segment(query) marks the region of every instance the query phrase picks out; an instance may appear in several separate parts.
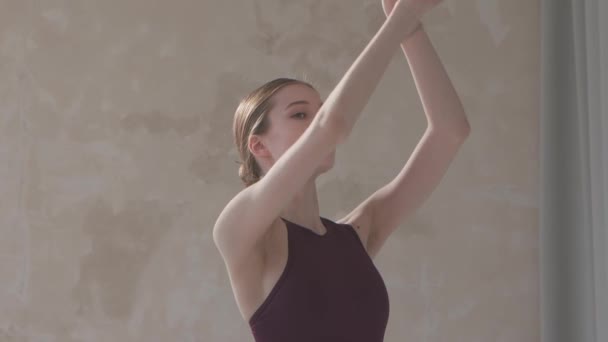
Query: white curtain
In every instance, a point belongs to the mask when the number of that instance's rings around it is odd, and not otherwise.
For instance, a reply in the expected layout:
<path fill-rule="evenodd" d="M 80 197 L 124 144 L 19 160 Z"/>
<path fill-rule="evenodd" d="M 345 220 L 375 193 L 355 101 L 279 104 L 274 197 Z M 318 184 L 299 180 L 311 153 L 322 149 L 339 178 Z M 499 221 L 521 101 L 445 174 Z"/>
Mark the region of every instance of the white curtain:
<path fill-rule="evenodd" d="M 566 341 L 571 342 L 608 342 L 608 76 L 608 0 L 541 0 L 541 85 L 540 182 L 541 202 L 540 206 L 541 276 L 541 341 L 546 342 Z"/>

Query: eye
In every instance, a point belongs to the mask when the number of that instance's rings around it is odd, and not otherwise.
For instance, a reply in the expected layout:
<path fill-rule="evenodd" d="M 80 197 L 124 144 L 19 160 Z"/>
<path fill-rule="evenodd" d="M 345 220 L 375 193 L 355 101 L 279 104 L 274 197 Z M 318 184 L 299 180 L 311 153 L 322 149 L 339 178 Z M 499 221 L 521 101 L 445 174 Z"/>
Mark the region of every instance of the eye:
<path fill-rule="evenodd" d="M 302 118 L 303 118 L 300 114 L 305 116 L 307 114 L 303 112 L 299 112 L 291 116 L 294 117 L 299 116 Z"/>

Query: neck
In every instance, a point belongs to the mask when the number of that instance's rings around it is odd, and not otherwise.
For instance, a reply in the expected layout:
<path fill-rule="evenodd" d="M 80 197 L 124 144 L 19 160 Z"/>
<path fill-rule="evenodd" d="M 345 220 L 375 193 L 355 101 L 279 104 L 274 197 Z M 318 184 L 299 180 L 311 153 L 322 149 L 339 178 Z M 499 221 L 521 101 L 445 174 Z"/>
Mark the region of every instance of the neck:
<path fill-rule="evenodd" d="M 305 185 L 300 192 L 296 194 L 289 204 L 281 213 L 281 217 L 298 224 L 318 230 L 322 230 L 322 223 L 320 217 L 318 201 L 315 181 L 314 179 L 305 184 Z"/>

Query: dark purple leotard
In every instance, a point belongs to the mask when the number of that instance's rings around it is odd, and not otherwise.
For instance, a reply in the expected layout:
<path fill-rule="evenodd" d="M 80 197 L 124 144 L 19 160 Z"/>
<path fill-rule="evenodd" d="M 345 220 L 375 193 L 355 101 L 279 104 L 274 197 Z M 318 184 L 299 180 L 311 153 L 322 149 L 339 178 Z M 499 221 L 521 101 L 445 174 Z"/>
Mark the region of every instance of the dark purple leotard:
<path fill-rule="evenodd" d="M 284 219 L 288 234 L 288 254 L 286 267 L 268 296 L 251 317 L 249 324 L 256 342 L 382 342 L 389 317 L 389 299 L 387 289 L 381 276 L 365 249 L 352 225 L 336 223 L 328 219 L 320 217 L 328 232 L 322 236 L 309 229 Z"/>

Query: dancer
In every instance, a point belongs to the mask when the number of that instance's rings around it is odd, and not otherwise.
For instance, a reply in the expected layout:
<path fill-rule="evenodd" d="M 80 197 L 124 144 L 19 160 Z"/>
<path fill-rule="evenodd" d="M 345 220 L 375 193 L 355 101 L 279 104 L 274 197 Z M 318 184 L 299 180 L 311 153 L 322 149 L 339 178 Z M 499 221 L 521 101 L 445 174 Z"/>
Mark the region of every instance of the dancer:
<path fill-rule="evenodd" d="M 389 297 L 383 280 L 372 261 L 388 238 L 410 213 L 419 207 L 439 183 L 469 132 L 469 125 L 459 99 L 420 22 L 421 17 L 442 0 L 381 0 L 387 19 L 324 102 L 313 86 L 303 81 L 285 78 L 275 79 L 257 88 L 242 100 L 236 111 L 234 121 L 234 138 L 242 159 L 239 174 L 245 186 L 222 210 L 213 229 L 213 239 L 225 262 L 232 287 L 240 312 L 250 327 L 256 342 L 341 342 L 383 342 L 389 315 Z M 401 47 L 408 59 L 428 121 L 428 128 L 412 155 L 395 178 L 372 194 L 343 218 L 335 221 L 320 216 L 315 179 L 333 166 L 336 147 L 345 142 L 394 54 Z"/>

